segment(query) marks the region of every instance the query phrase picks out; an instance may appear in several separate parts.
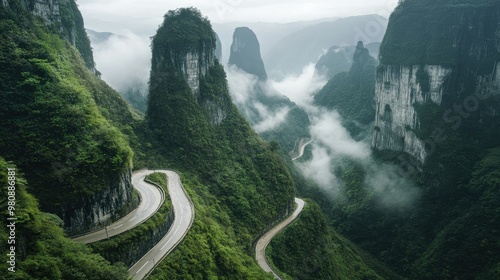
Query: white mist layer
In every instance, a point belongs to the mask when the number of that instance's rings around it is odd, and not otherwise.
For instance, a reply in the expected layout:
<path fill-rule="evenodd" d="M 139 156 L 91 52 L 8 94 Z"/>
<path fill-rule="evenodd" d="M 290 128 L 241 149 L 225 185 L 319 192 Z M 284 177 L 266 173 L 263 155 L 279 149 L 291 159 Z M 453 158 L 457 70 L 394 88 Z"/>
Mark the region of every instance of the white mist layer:
<path fill-rule="evenodd" d="M 127 31 L 124 36 L 113 36 L 101 43 L 92 45 L 97 70 L 102 73 L 102 79 L 117 91 L 124 91 L 136 85 L 146 85 L 149 78 L 149 72 L 151 68 L 151 52 L 149 39 L 140 37 Z"/>
<path fill-rule="evenodd" d="M 404 209 L 414 204 L 420 193 L 411 181 L 401 176 L 397 166 L 378 163 L 374 160 L 369 141 L 357 141 L 353 139 L 347 130 L 342 124 L 342 117 L 335 111 L 329 111 L 313 104 L 314 96 L 327 82 L 324 77 L 317 77 L 314 73 L 314 65 L 307 65 L 300 76 L 290 76 L 279 82 L 270 82 L 273 86 L 288 97 L 307 112 L 311 120 L 310 134 L 313 140 L 312 148 L 312 158 L 305 162 L 296 163 L 297 166 L 307 178 L 311 179 L 334 199 L 344 197 L 345 185 L 340 179 L 335 176 L 334 167 L 342 167 L 345 163 L 345 159 L 354 160 L 360 163 L 366 176 L 364 183 L 374 195 L 380 205 L 393 209 Z"/>
<path fill-rule="evenodd" d="M 234 66 L 226 66 L 225 69 L 227 76 L 229 91 L 233 101 L 243 112 L 247 116 L 254 116 L 254 118 L 260 120 L 252 126 L 256 132 L 261 133 L 275 129 L 280 125 L 285 122 L 290 108 L 286 106 L 278 108 L 272 109 L 259 101 L 255 95 L 257 90 L 261 90 L 264 95 L 271 96 L 279 94 L 271 85 L 261 81 L 255 76 L 247 73 Z"/>

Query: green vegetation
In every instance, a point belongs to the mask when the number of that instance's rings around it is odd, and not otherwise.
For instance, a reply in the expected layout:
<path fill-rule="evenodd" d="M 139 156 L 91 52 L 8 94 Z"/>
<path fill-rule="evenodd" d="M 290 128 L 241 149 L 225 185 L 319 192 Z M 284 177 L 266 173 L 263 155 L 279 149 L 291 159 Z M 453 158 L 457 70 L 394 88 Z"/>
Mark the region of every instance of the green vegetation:
<path fill-rule="evenodd" d="M 372 258 L 335 232 L 328 224 L 327 219 L 318 205 L 309 199 L 298 220 L 293 223 L 276 236 L 271 242 L 267 253 L 274 264 L 280 271 L 284 271 L 293 279 L 400 279 L 399 277 L 386 270 Z M 381 270 L 384 274 L 377 272 Z"/>
<path fill-rule="evenodd" d="M 273 91 L 273 89 L 267 89 L 257 85 L 254 92 L 251 95 L 256 98 L 256 101 L 266 106 L 271 111 L 275 112 L 285 107 L 289 107 L 289 110 L 285 120 L 278 126 L 272 129 L 260 133 L 260 136 L 268 142 L 276 141 L 285 154 L 287 154 L 294 149 L 295 142 L 302 138 L 309 138 L 310 136 L 309 132 L 310 122 L 308 114 L 285 96 L 278 92 L 265 92 L 268 91 Z M 259 112 L 253 106 L 253 104 L 239 105 L 241 112 L 247 112 L 251 110 L 254 111 L 246 116 L 249 122 L 254 126 L 264 120 L 260 116 Z"/>
<path fill-rule="evenodd" d="M 95 72 L 95 63 L 94 63 L 92 50 L 89 39 L 86 33 L 82 16 L 78 9 L 76 1 L 72 0 L 58 0 L 61 19 L 61 26 L 56 23 L 53 27 L 56 32 L 62 27 L 62 35 L 65 39 L 76 47 L 80 53 L 87 67 Z"/>
<path fill-rule="evenodd" d="M 261 270 L 253 258 L 253 253 L 246 242 L 240 242 L 239 231 L 234 225 L 235 221 L 228 214 L 227 206 L 208 190 L 206 185 L 198 180 L 196 174 L 188 173 L 180 176 L 184 186 L 188 191 L 188 195 L 192 198 L 196 211 L 194 224 L 183 241 L 175 251 L 168 256 L 151 275 L 150 279 L 186 280 L 209 279 L 274 279 Z"/>
<path fill-rule="evenodd" d="M 146 180 L 150 181 L 160 186 L 163 190 L 165 194 L 165 201 L 158 211 L 149 219 L 135 228 L 122 234 L 112 237 L 109 239 L 90 244 L 93 251 L 100 254 L 112 263 L 124 263 L 130 267 L 136 262 L 156 244 L 167 232 L 173 221 L 173 211 L 172 202 L 169 195 L 167 187 L 167 178 L 165 174 L 156 172 L 146 176 Z"/>
<path fill-rule="evenodd" d="M 166 13 L 164 17 L 164 22 L 162 23 L 153 39 L 153 45 L 158 47 L 161 46 L 168 46 L 183 55 L 192 50 L 186 45 L 191 44 L 205 43 L 210 47 L 215 48 L 216 42 L 215 34 L 208 19 L 202 16 L 200 12 L 194 8 L 182 9 L 172 10 Z"/>
<path fill-rule="evenodd" d="M 391 16 L 389 25 L 380 49 L 380 59 L 383 64 L 420 65 L 418 64 L 452 66 L 458 65 L 460 59 L 476 60 L 478 67 L 486 63 L 490 70 L 495 57 L 500 58 L 493 48 L 480 54 L 479 61 L 473 52 L 462 58 L 459 54 L 463 48 L 488 49 L 480 45 L 494 40 L 488 30 L 498 22 L 498 16 L 494 11 L 499 7 L 500 3 L 494 0 L 477 1 L 473 0 L 447 0 L 443 1 L 421 0 L 407 0 L 402 1 Z M 458 45 L 455 39 L 466 34 L 474 36 L 469 42 L 462 41 Z M 482 17 L 475 17 L 479 13 Z M 474 27 L 469 29 L 470 25 Z"/>
<path fill-rule="evenodd" d="M 444 86 L 443 102 L 440 106 L 432 103 L 414 104 L 419 117 L 419 127 L 412 129 L 421 140 L 426 141 L 428 156 L 422 170 L 415 172 L 411 178 L 421 191 L 421 195 L 414 205 L 403 211 L 388 211 L 378 206 L 376 198 L 364 185 L 366 175 L 356 163 L 337 171 L 337 175 L 345 185 L 346 190 L 345 201 L 340 200 L 332 204 L 321 199 L 321 194 L 314 195 L 339 233 L 345 236 L 404 277 L 411 279 L 495 279 L 499 277 L 500 245 L 496 236 L 500 230 L 499 175 L 500 117 L 490 109 L 499 107 L 500 99 L 495 95 L 483 101 L 474 98 L 468 105 L 465 101 L 474 97 L 477 92 L 487 91 L 490 85 L 476 82 L 492 72 L 493 66 L 499 57 L 497 32 L 499 1 L 422 1 L 403 0 L 391 17 L 389 28 L 381 48 L 381 60 L 382 64 L 421 65 L 417 73 L 417 81 L 424 92 L 430 90 L 429 77 L 422 65 L 439 65 L 453 69 Z M 375 151 L 377 161 L 401 164 L 400 156 L 409 157 L 402 153 L 387 151 Z M 461 114 L 456 108 L 463 108 L 465 113 Z M 475 52 L 481 48 L 485 52 Z"/>
<path fill-rule="evenodd" d="M 28 186 L 27 182 L 21 174 L 16 169 L 16 188 L 15 192 L 16 200 L 15 214 L 16 220 L 16 237 L 14 246 L 16 247 L 16 264 L 15 273 L 7 272 L 6 254 L 10 252 L 5 245 L 2 251 L 2 268 L 5 279 L 52 279 L 56 280 L 75 279 L 87 280 L 92 279 L 96 280 L 107 279 L 128 279 L 128 273 L 126 267 L 122 264 L 112 265 L 100 256 L 92 253 L 85 245 L 72 241 L 65 237 L 61 228 L 62 222 L 57 216 L 39 211 L 37 200 L 27 192 Z M 6 197 L 8 183 L 7 168 L 16 168 L 13 164 L 8 163 L 0 157 L 0 183 L 2 194 L 0 201 L 1 210 L 0 219 L 5 222 L 10 216 L 7 211 L 7 195 Z M 4 225 L 0 231 L 0 240 L 3 244 L 7 244 L 7 239 L 10 230 Z"/>
<path fill-rule="evenodd" d="M 151 166 L 160 164 L 183 172 L 182 181 L 195 203 L 196 217 L 192 228 L 179 248 L 159 266 L 153 275 L 153 279 L 232 279 L 265 279 L 265 275 L 253 260 L 252 241 L 271 223 L 279 219 L 291 205 L 294 194 L 294 184 L 279 154 L 256 135 L 231 102 L 223 69 L 221 64 L 209 65 L 209 72 L 200 82 L 200 94 L 196 95 L 192 93 L 176 63 L 172 63 L 168 56 L 161 61 L 156 54 L 173 46 L 193 47 L 195 52 L 208 52 L 214 49 L 205 49 L 206 45 L 191 42 L 191 38 L 186 40 L 164 42 L 153 40 L 153 61 L 160 62 L 152 70 L 150 94 L 146 127 L 138 129 L 138 135 L 143 135 L 146 143 L 150 143 L 151 148 L 144 151 L 144 158 L 140 159 L 143 165 Z M 188 22 L 198 22 L 197 30 L 209 30 L 209 25 L 204 21 L 191 19 L 198 14 L 192 9 L 167 13 L 165 23 L 186 18 Z M 155 38 L 170 38 L 168 29 L 160 27 Z M 183 51 L 167 54 L 182 59 Z M 202 34 L 198 41 L 203 43 L 208 34 Z"/>
<path fill-rule="evenodd" d="M 0 85 L 2 111 L 0 117 L 3 121 L 0 130 L 0 152 L 6 159 L 15 160 L 21 169 L 28 170 L 26 177 L 31 183 L 31 191 L 40 201 L 42 208 L 55 210 L 78 197 L 84 197 L 109 187 L 131 165 L 132 153 L 127 140 L 115 125 L 133 119 L 125 102 L 108 86 L 90 73 L 79 52 L 59 35 L 52 32 L 52 26 L 47 26 L 32 17 L 27 11 L 21 10 L 16 11 L 13 3 L 10 9 L 0 7 L 0 24 L 2 31 L 0 35 Z"/>

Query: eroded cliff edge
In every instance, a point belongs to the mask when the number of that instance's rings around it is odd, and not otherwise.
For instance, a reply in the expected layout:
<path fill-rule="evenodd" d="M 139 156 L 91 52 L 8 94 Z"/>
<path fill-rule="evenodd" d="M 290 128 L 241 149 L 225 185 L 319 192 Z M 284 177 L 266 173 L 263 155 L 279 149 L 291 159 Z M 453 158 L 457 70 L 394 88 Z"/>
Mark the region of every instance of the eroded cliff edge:
<path fill-rule="evenodd" d="M 500 95 L 500 35 L 500 4 L 493 1 L 484 1 L 476 4 L 448 2 L 431 9 L 432 3 L 420 3 L 416 1 L 405 1 L 400 4 L 391 17 L 389 26 L 380 50 L 381 65 L 377 68 L 376 81 L 376 112 L 375 129 L 371 146 L 379 150 L 390 150 L 409 153 L 421 166 L 432 152 L 436 141 L 442 136 L 442 131 L 434 131 L 435 135 L 423 133 L 421 109 L 428 108 L 430 103 L 439 106 L 445 111 L 441 118 L 448 124 L 455 127 L 462 118 L 474 117 L 479 122 L 485 118 L 498 116 L 499 112 L 495 102 L 485 102 L 488 98 Z"/>

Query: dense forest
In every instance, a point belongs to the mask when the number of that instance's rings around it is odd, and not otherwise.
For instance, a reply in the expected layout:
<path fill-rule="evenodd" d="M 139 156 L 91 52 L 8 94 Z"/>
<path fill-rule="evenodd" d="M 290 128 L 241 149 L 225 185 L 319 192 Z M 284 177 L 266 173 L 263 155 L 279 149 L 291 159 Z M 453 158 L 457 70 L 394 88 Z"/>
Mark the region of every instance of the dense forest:
<path fill-rule="evenodd" d="M 425 144 L 430 154 L 423 165 L 419 165 L 408 155 L 396 150 L 374 150 L 375 161 L 412 169 L 403 169 L 401 174 L 411 174 L 408 178 L 418 186 L 420 195 L 413 205 L 396 211 L 390 211 L 382 205 L 367 185 L 370 180 L 362 162 L 353 160 L 334 172 L 346 187 L 346 199 L 329 201 L 321 191 L 307 189 L 301 190 L 314 198 L 318 202 L 337 231 L 387 265 L 402 276 L 411 279 L 496 279 L 500 277 L 500 249 L 497 236 L 500 229 L 499 212 L 500 206 L 498 184 L 500 178 L 498 157 L 500 120 L 495 110 L 499 105 L 498 88 L 488 83 L 493 77 L 499 53 L 494 37 L 499 27 L 499 6 L 497 1 L 402 1 L 391 16 L 389 26 L 380 50 L 381 65 L 377 70 L 377 75 L 381 75 L 387 65 L 438 65 L 450 69 L 451 73 L 444 82 L 442 103 L 438 104 L 428 101 L 413 104 L 419 116 L 418 127 L 413 131 Z M 318 100 L 338 99 L 339 112 L 348 121 L 357 118 L 359 102 L 344 102 L 330 89 L 331 95 L 322 93 L 317 95 Z M 419 88 L 425 93 L 429 93 L 433 77 L 421 67 L 415 75 Z M 474 96 L 479 96 L 473 109 L 451 120 L 446 117 L 451 108 L 458 108 L 459 104 L 471 109 L 466 102 Z M 336 87 L 343 86 L 345 96 L 356 98 L 358 90 L 336 83 Z M 344 73 L 332 78 L 340 82 Z M 365 110 L 372 110 L 372 106 L 364 106 Z M 402 158 L 408 158 L 407 162 L 400 163 Z M 487 98 L 479 100 L 483 93 Z M 372 90 L 376 85 L 373 79 Z M 356 83 L 347 83 L 351 87 Z"/>
<path fill-rule="evenodd" d="M 500 228 L 500 128 L 497 62 L 500 58 L 498 39 L 500 8 L 498 1 L 448 0 L 444 1 L 412 0 L 401 1 L 391 17 L 389 26 L 380 50 L 380 67 L 361 42 L 356 48 L 350 72 L 337 73 L 315 97 L 315 105 L 337 110 L 343 118 L 343 123 L 355 138 L 364 139 L 373 132 L 377 78 L 387 65 L 421 65 L 416 75 L 419 88 L 428 94 L 434 81 L 424 65 L 439 65 L 449 68 L 451 73 L 444 82 L 442 103 L 425 102 L 412 104 L 418 113 L 418 128 L 408 128 L 422 140 L 436 138 L 436 128 L 442 128 L 441 141 L 437 141 L 425 163 L 408 176 L 420 194 L 409 207 L 388 210 L 368 185 L 371 176 L 362 160 L 343 158 L 341 167 L 331 169 L 346 191 L 342 199 L 335 199 L 304 176 L 290 158 L 283 154 L 296 139 L 284 139 L 285 132 L 279 129 L 264 135 L 271 143 L 261 139 L 238 110 L 230 96 L 224 68 L 215 56 L 216 36 L 209 20 L 193 7 L 168 11 L 152 40 L 152 65 L 146 114 L 134 111 L 119 94 L 99 78 L 81 15 L 74 0 L 58 0 L 59 13 L 45 18 L 32 14 L 36 1 L 8 0 L 0 4 L 0 106 L 0 183 L 3 194 L 9 192 L 9 168 L 16 168 L 16 271 L 11 279 L 128 279 L 126 250 L 171 220 L 172 200 L 167 196 L 165 203 L 150 220 L 125 234 L 88 246 L 69 240 L 68 210 L 96 200 L 110 189 L 122 189 L 128 199 L 111 212 L 112 220 L 129 211 L 137 199 L 130 186 L 130 170 L 150 167 L 176 170 L 195 206 L 195 221 L 182 243 L 153 272 L 149 279 L 273 279 L 273 275 L 263 272 L 254 259 L 254 244 L 259 236 L 291 212 L 296 194 L 309 198 L 301 216 L 273 240 L 267 252 L 269 262 L 287 279 L 500 279 L 500 246 L 497 239 Z M 489 95 L 459 119 L 450 120 L 442 116 L 458 103 L 470 108 L 464 100 L 479 93 Z M 300 137 L 307 137 L 307 115 L 297 108 L 289 125 L 281 128 Z M 374 160 L 380 166 L 397 165 L 401 156 L 409 157 L 401 151 L 373 149 Z M 1 219 L 8 225 L 7 196 L 0 195 Z M 167 178 L 155 173 L 148 178 L 166 189 Z M 4 226 L 0 233 L 0 241 L 7 245 L 9 228 Z M 2 252 L 5 256 L 11 251 L 6 245 Z"/>

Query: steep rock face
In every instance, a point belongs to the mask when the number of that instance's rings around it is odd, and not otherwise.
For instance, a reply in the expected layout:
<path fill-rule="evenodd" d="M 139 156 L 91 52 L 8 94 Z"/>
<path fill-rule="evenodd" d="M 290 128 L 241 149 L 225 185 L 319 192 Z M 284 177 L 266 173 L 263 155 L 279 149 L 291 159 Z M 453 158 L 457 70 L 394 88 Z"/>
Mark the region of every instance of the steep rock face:
<path fill-rule="evenodd" d="M 372 147 L 382 150 L 404 151 L 416 158 L 420 164 L 424 163 L 428 155 L 424 141 L 429 139 L 419 139 L 415 132 L 421 130 L 420 123 L 421 118 L 416 109 L 419 105 L 431 103 L 437 104 L 442 108 L 451 108 L 454 112 L 443 117 L 447 123 L 453 118 L 468 116 L 469 112 L 463 113 L 457 110 L 453 106 L 468 100 L 474 103 L 484 100 L 481 96 L 498 95 L 499 84 L 498 63 L 500 58 L 500 5 L 492 1 L 490 5 L 470 7 L 448 3 L 443 5 L 448 11 L 440 16 L 436 16 L 426 10 L 425 4 L 414 1 L 407 1 L 399 6 L 392 16 L 384 42 L 382 43 L 380 57 L 382 65 L 378 68 L 376 80 L 376 104 L 377 108 L 375 130 L 372 141 Z M 495 104 L 486 102 L 478 107 L 478 118 L 499 114 Z M 416 21 L 414 25 L 405 25 L 404 9 L 411 10 Z M 416 30 L 402 29 L 407 26 Z"/>
<path fill-rule="evenodd" d="M 60 216 L 64 222 L 65 229 L 70 234 L 77 234 L 105 226 L 120 218 L 119 212 L 127 213 L 138 205 L 139 199 L 133 199 L 133 188 L 131 182 L 131 172 L 130 168 L 116 178 L 110 187 L 87 197 L 83 197 L 64 206 L 63 208 L 57 209 L 54 212 Z"/>
<path fill-rule="evenodd" d="M 3 121 L 0 144 L 0 153 L 23 169 L 31 186 L 30 193 L 36 196 L 43 211 L 56 213 L 64 219 L 66 230 L 76 233 L 108 223 L 132 205 L 132 187 L 130 181 L 130 171 L 133 153 L 126 138 L 117 126 L 131 122 L 132 116 L 124 100 L 111 88 L 86 69 L 89 65 L 84 63 L 77 48 L 70 47 L 64 34 L 66 23 L 74 24 L 75 35 L 80 34 L 78 30 L 83 30 L 83 21 L 74 1 L 13 1 L 0 7 L 0 20 L 2 24 L 1 40 L 4 44 L 0 51 L 2 57 L 10 57 L 0 61 L 0 90 L 3 110 L 0 114 Z M 24 82 L 34 78 L 37 82 L 23 88 Z M 83 41 L 75 40 L 76 44 L 86 45 L 92 58 L 90 46 Z M 46 16 L 57 22 L 52 23 L 37 16 Z M 39 28 L 44 21 L 48 23 L 47 27 Z M 4 133 L 14 129 L 17 133 Z M 60 23 L 64 26 L 61 34 Z M 61 16 L 58 24 L 57 15 Z"/>
<path fill-rule="evenodd" d="M 207 75 L 209 68 L 215 65 L 215 57 L 216 40 L 215 35 L 209 38 L 198 38 L 198 40 L 190 41 L 182 39 L 178 41 L 170 41 L 165 44 L 157 44 L 157 47 L 153 49 L 153 57 L 152 64 L 155 69 L 160 69 L 166 66 L 171 67 L 176 71 L 181 73 L 191 89 L 193 95 L 198 96 L 200 92 L 200 80 L 204 78 Z M 186 47 L 181 49 L 177 46 L 182 46 L 183 45 Z"/>
<path fill-rule="evenodd" d="M 219 61 L 220 63 L 222 60 L 222 43 L 217 33 L 215 33 L 216 39 L 216 50 L 215 55 L 216 57 Z"/>
<path fill-rule="evenodd" d="M 228 64 L 230 65 L 234 65 L 246 72 L 256 76 L 261 80 L 267 80 L 267 75 L 261 55 L 259 42 L 254 32 L 247 27 L 240 27 L 235 29 L 233 36 L 233 42 L 231 46 L 230 58 Z"/>
<path fill-rule="evenodd" d="M 375 130 L 372 142 L 374 148 L 382 150 L 386 149 L 406 152 L 418 159 L 422 164 L 425 160 L 426 154 L 424 141 L 418 138 L 414 131 L 419 129 L 419 118 L 414 104 L 423 104 L 430 102 L 441 105 L 444 92 L 444 83 L 453 70 L 437 65 L 415 66 L 387 65 L 379 66 L 376 79 L 376 107 Z M 428 89 L 423 90 L 418 78 L 419 71 L 423 71 L 428 75 L 429 81 Z"/>
<path fill-rule="evenodd" d="M 83 18 L 74 0 L 2 0 L 2 7 L 11 8 L 16 12 L 27 11 L 36 16 L 43 18 L 47 25 L 54 26 L 65 39 L 78 49 L 87 66 L 94 74 L 98 74 L 98 72 L 95 68 L 95 64 L 90 43 L 84 28 Z"/>
<path fill-rule="evenodd" d="M 61 21 L 61 17 L 59 7 L 59 1 L 55 0 L 36 0 L 33 7 L 32 12 L 34 15 L 39 16 L 45 19 L 47 22 L 52 23 L 60 23 Z"/>
<path fill-rule="evenodd" d="M 213 78 L 210 73 L 211 69 L 216 66 L 216 35 L 207 19 L 200 19 L 194 11 L 185 9 L 176 11 L 169 11 L 168 18 L 160 28 L 153 40 L 152 68 L 150 80 L 150 95 L 154 102 L 149 102 L 150 106 L 160 106 L 160 99 L 174 97 L 174 92 L 182 92 L 191 96 L 183 96 L 186 100 L 193 99 L 203 108 L 211 123 L 215 125 L 220 125 L 227 116 L 228 108 L 230 101 L 221 99 L 217 96 L 207 95 L 212 89 L 204 90 L 205 82 Z M 185 16 L 201 27 L 192 34 L 187 34 L 181 25 Z M 148 116 L 153 119 L 165 117 L 157 116 L 153 113 Z M 188 86 L 189 90 L 184 90 L 184 85 Z M 167 75 L 172 79 L 166 79 Z M 156 111 L 153 107 L 152 112 Z"/>

